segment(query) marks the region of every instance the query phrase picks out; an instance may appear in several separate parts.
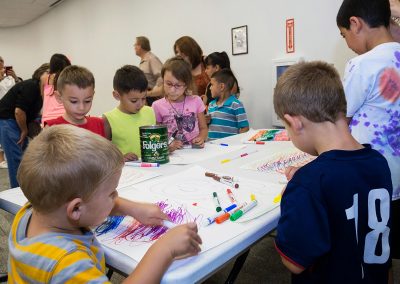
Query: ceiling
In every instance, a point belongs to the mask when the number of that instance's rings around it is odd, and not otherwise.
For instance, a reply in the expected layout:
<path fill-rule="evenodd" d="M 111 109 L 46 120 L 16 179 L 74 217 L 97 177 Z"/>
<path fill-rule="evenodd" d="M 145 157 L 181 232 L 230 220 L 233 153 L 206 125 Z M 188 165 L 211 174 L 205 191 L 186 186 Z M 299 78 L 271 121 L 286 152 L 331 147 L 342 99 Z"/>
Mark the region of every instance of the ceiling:
<path fill-rule="evenodd" d="M 0 0 L 0 28 L 12 27 L 21 26 L 29 23 L 38 18 L 47 12 L 61 2 L 66 0 Z"/>

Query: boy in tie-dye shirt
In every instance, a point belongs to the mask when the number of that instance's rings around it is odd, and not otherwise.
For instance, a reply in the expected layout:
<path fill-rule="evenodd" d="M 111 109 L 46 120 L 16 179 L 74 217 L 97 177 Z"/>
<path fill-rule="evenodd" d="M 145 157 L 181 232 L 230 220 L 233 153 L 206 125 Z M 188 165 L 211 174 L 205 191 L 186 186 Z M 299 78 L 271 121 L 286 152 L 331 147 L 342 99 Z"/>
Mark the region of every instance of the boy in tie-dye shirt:
<path fill-rule="evenodd" d="M 337 23 L 341 34 L 345 39 L 348 46 L 359 55 L 348 62 L 346 67 L 343 81 L 347 104 L 347 116 L 349 120 L 352 135 L 361 143 L 368 143 L 382 154 L 387 159 L 391 172 L 393 186 L 392 205 L 392 220 L 393 226 L 391 232 L 393 241 L 391 247 L 393 257 L 400 258 L 399 229 L 400 225 L 400 44 L 394 41 L 389 31 L 390 13 L 389 1 L 373 0 L 345 0 L 340 9 L 337 16 Z"/>

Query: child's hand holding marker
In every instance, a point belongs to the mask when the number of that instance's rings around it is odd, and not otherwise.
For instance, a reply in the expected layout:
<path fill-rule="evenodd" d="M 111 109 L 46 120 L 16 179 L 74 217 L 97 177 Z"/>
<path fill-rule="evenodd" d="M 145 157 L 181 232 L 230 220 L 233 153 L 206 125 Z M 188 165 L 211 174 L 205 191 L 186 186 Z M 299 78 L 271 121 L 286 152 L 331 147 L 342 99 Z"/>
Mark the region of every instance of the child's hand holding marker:
<path fill-rule="evenodd" d="M 169 229 L 164 235 L 160 237 L 158 241 L 153 244 L 150 250 L 154 247 L 158 247 L 162 251 L 169 250 L 172 260 L 185 258 L 190 256 L 197 255 L 201 250 L 200 245 L 203 243 L 198 233 L 197 223 L 189 223 L 181 225 L 178 225 L 164 219 L 163 225 Z"/>

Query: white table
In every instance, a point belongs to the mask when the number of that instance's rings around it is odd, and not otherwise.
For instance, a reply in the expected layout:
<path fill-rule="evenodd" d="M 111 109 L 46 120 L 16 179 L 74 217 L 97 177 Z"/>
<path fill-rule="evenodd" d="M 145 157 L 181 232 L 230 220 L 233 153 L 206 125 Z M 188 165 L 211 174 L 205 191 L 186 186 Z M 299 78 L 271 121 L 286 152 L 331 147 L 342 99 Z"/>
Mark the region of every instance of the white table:
<path fill-rule="evenodd" d="M 175 261 L 164 275 L 161 283 L 192 283 L 199 282 L 207 278 L 234 258 L 247 250 L 254 244 L 274 229 L 277 225 L 280 213 L 279 207 L 251 221 L 252 225 L 251 229 L 245 232 L 225 243 L 191 258 Z M 265 145 L 256 145 L 252 144 L 248 145 L 246 149 L 237 151 L 223 156 L 217 156 L 211 159 L 203 161 L 197 164 L 203 167 L 209 169 L 243 177 L 261 180 L 265 180 L 265 174 L 254 171 L 239 169 L 242 164 L 259 159 L 261 154 L 277 152 L 292 146 L 292 142 L 271 142 Z M 114 250 L 105 247 L 106 261 L 108 265 L 125 274 L 130 274 L 135 268 L 138 263 L 129 257 Z M 15 214 L 24 203 L 24 198 L 19 189 L 13 189 L 0 192 L 0 208 L 9 212 Z M 178 166 L 176 165 L 163 165 L 159 168 L 153 170 L 158 171 L 162 174 L 168 174 L 175 173 L 191 166 L 191 165 Z M 236 135 L 236 136 L 215 141 L 212 143 L 227 143 L 230 145 L 238 145 L 247 134 Z M 250 152 L 255 149 L 259 151 L 245 157 L 233 160 L 227 163 L 221 164 L 220 161 L 227 158 L 233 158 L 244 152 Z"/>

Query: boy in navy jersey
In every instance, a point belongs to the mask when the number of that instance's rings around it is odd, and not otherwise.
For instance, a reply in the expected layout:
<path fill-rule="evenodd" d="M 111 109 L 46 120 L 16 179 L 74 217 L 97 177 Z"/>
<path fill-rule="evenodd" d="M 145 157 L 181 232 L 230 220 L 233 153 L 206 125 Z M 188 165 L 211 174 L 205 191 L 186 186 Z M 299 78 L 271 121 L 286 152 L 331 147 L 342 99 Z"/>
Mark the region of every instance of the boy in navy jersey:
<path fill-rule="evenodd" d="M 289 68 L 279 79 L 275 89 L 274 98 L 275 111 L 283 121 L 291 139 L 297 148 L 312 155 L 318 156 L 315 160 L 297 170 L 288 184 L 281 201 L 281 216 L 277 230 L 276 246 L 284 264 L 292 273 L 292 283 L 388 283 L 388 271 L 391 263 L 389 239 L 391 226 L 390 207 L 392 188 L 390 173 L 387 162 L 383 156 L 368 145 L 361 145 L 350 134 L 346 118 L 346 101 L 341 81 L 335 69 L 327 63 L 320 62 L 298 63 Z"/>

